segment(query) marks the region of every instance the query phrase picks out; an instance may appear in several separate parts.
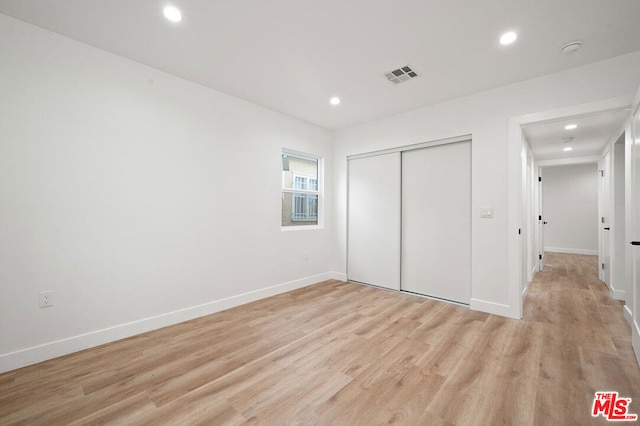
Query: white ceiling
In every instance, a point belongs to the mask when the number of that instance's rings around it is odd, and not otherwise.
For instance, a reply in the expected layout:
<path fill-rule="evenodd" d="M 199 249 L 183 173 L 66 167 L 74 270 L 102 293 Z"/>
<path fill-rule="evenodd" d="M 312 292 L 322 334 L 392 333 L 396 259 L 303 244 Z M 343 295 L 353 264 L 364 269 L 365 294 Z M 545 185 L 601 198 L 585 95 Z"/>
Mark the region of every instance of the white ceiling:
<path fill-rule="evenodd" d="M 625 120 L 629 115 L 629 109 L 620 109 L 581 116 L 571 117 L 523 126 L 523 131 L 530 145 L 535 159 L 542 160 L 592 156 L 600 156 L 606 144 L 619 135 Z M 567 124 L 576 124 L 578 128 L 571 130 L 564 129 Z M 566 147 L 571 147 L 572 151 L 566 152 L 562 150 Z M 566 141 L 562 140 L 569 137 L 574 140 Z"/>
<path fill-rule="evenodd" d="M 336 129 L 631 52 L 640 49 L 640 1 L 635 0 L 350 0 L 29 0 L 0 0 L 0 12 L 195 82 L 331 129 Z M 408 64 L 421 76 L 397 86 L 384 79 L 384 73 Z M 162 15 L 162 8 L 170 2 L 181 9 L 185 19 L 178 24 L 168 22 Z M 520 37 L 512 46 L 501 46 L 497 39 L 506 30 L 516 30 Z M 581 39 L 584 48 L 567 57 L 559 52 L 563 44 Z M 331 96 L 340 96 L 342 104 L 334 108 L 328 101 Z"/>

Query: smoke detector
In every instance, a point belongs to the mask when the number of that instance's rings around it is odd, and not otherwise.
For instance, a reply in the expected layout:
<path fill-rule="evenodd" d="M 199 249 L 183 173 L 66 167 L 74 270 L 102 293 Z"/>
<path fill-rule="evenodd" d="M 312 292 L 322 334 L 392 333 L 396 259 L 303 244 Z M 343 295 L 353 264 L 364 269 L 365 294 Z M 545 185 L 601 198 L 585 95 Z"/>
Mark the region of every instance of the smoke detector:
<path fill-rule="evenodd" d="M 411 67 L 407 65 L 392 71 L 385 73 L 385 77 L 394 84 L 398 84 L 409 80 L 418 76 L 418 75 Z"/>

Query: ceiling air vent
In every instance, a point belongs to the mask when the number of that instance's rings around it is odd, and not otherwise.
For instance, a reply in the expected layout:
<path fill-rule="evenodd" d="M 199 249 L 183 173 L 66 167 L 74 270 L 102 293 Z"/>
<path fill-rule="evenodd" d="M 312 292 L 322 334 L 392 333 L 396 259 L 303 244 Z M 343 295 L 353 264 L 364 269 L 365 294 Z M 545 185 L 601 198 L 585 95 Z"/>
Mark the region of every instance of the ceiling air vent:
<path fill-rule="evenodd" d="M 387 79 L 395 84 L 398 84 L 416 77 L 419 75 L 409 66 L 405 66 L 387 73 L 384 75 Z"/>

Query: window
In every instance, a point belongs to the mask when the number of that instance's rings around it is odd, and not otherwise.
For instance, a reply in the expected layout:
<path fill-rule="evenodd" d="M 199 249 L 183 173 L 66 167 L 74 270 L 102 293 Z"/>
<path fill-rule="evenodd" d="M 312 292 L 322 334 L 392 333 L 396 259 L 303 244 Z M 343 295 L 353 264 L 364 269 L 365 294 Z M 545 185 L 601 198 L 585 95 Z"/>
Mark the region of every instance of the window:
<path fill-rule="evenodd" d="M 315 226 L 319 225 L 320 199 L 320 166 L 321 162 L 319 158 L 283 151 L 282 156 L 282 227 L 301 226 Z"/>
<path fill-rule="evenodd" d="M 313 194 L 303 193 L 293 193 L 292 214 L 292 221 L 314 221 L 317 225 L 318 200 L 318 196 Z M 317 191 L 318 189 L 317 178 L 309 176 L 302 176 L 294 173 L 293 190 L 306 190 Z"/>

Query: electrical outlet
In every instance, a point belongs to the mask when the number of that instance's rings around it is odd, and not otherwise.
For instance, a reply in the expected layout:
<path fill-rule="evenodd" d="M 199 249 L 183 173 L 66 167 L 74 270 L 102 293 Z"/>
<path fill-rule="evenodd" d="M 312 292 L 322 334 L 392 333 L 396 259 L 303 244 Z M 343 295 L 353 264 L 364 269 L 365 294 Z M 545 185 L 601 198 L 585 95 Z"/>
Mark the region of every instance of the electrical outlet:
<path fill-rule="evenodd" d="M 43 308 L 53 306 L 53 291 L 41 291 L 39 295 L 39 304 L 40 308 Z"/>

